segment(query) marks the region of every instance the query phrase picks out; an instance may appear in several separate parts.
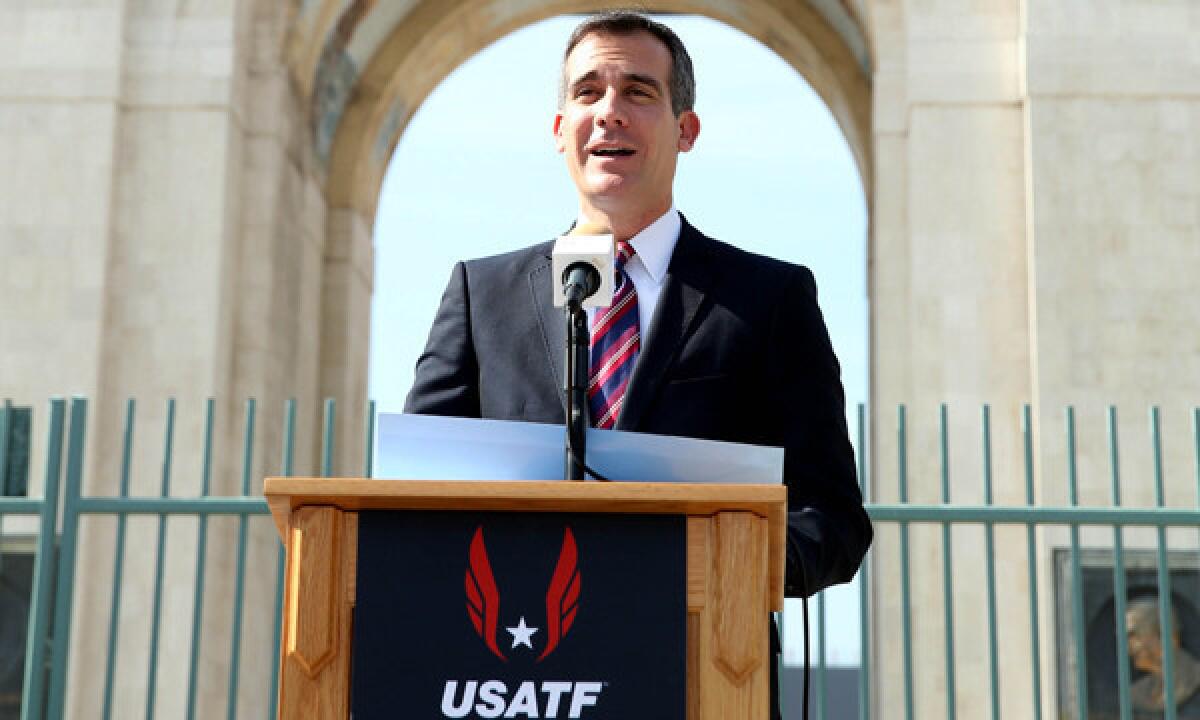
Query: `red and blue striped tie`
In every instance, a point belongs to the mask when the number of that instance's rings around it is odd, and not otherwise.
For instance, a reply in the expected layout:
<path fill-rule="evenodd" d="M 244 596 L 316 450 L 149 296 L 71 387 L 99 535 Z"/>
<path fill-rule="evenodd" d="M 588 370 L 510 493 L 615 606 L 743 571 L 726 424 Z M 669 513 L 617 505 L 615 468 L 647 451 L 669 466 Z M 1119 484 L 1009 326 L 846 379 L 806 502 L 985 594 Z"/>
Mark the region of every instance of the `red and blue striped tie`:
<path fill-rule="evenodd" d="M 612 306 L 597 309 L 593 322 L 591 342 L 591 367 L 588 395 L 592 426 L 603 429 L 613 429 L 622 406 L 626 391 L 640 348 L 639 318 L 636 290 L 625 269 L 625 264 L 634 255 L 635 249 L 626 241 L 618 241 L 615 264 L 616 284 Z"/>

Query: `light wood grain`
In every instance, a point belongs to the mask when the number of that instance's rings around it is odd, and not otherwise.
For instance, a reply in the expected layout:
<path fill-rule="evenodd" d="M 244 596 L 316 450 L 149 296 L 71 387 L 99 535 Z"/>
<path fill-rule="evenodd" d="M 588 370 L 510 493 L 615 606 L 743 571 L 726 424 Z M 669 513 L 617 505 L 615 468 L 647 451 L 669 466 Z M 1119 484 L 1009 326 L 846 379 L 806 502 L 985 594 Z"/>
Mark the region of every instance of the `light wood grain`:
<path fill-rule="evenodd" d="M 768 599 L 770 610 L 777 612 L 784 612 L 786 560 L 787 507 L 785 503 L 778 503 L 771 508 L 767 516 L 768 567 L 769 571 L 768 584 Z"/>
<path fill-rule="evenodd" d="M 296 662 L 310 678 L 314 678 L 334 652 L 338 616 L 336 609 L 340 588 L 340 538 L 341 512 L 330 507 L 305 507 L 294 513 L 291 531 L 291 547 L 296 560 L 289 569 L 288 583 L 295 589 L 290 594 L 286 614 L 288 621 L 286 632 L 288 657 Z"/>
<path fill-rule="evenodd" d="M 767 608 L 767 521 L 745 512 L 721 513 L 710 519 L 710 564 L 708 580 L 709 595 L 705 607 L 697 614 L 689 615 L 689 715 L 689 720 L 760 720 L 769 716 L 769 666 L 767 662 L 769 622 Z"/>
<path fill-rule="evenodd" d="M 280 687 L 280 719 L 344 719 L 348 716 L 352 625 L 357 569 L 358 509 L 426 509 L 687 514 L 687 717 L 691 720 L 757 720 L 768 716 L 768 608 L 782 607 L 786 511 L 786 491 L 782 486 L 702 485 L 647 483 L 481 482 L 390 481 L 354 479 L 268 478 L 265 491 L 277 525 L 283 526 L 288 553 Z"/>
<path fill-rule="evenodd" d="M 723 510 L 744 510 L 766 517 L 778 510 L 778 503 L 786 501 L 786 488 L 781 485 L 740 485 L 676 483 L 525 481 L 464 481 L 303 478 L 266 478 L 264 494 L 268 497 L 287 496 L 291 507 L 314 504 L 335 506 L 345 510 L 394 508 L 486 511 L 497 510 L 602 512 L 707 515 Z"/>
<path fill-rule="evenodd" d="M 708 579 L 710 562 L 710 519 L 704 516 L 690 517 L 687 520 L 687 601 L 689 614 L 701 612 L 708 600 Z"/>
<path fill-rule="evenodd" d="M 734 685 L 742 685 L 764 661 L 766 634 L 756 630 L 768 613 L 766 598 L 767 567 L 765 522 L 749 513 L 741 512 L 722 512 L 713 519 L 713 551 L 712 573 L 715 645 L 714 660 Z"/>
<path fill-rule="evenodd" d="M 293 512 L 289 520 L 281 661 L 279 717 L 288 720 L 345 720 L 349 711 L 349 675 L 353 597 L 345 589 L 354 576 L 343 569 L 355 566 L 357 555 L 357 522 L 347 522 L 342 511 L 331 507 L 303 507 Z"/>
<path fill-rule="evenodd" d="M 303 505 L 329 505 L 346 511 L 369 509 L 406 509 L 553 512 L 648 513 L 710 516 L 722 510 L 746 511 L 770 520 L 769 553 L 769 597 L 772 610 L 783 610 L 786 537 L 786 488 L 781 485 L 750 485 L 629 482 L 491 481 L 386 480 L 355 478 L 292 478 L 266 478 L 264 492 L 278 528 L 286 525 L 288 512 Z"/>
<path fill-rule="evenodd" d="M 686 716 L 688 720 L 706 720 L 703 708 L 703 682 L 706 677 L 705 669 L 709 663 L 709 654 L 706 647 L 706 639 L 708 635 L 706 631 L 706 615 L 702 606 L 698 613 L 688 613 L 687 620 L 686 688 L 687 700 Z"/>
<path fill-rule="evenodd" d="M 342 570 L 344 574 L 343 587 L 343 602 L 352 607 L 356 603 L 357 583 L 357 544 L 359 517 L 357 513 L 348 512 L 342 514 L 346 537 L 356 538 L 354 543 L 345 547 L 343 551 L 344 560 Z"/>
<path fill-rule="evenodd" d="M 266 500 L 271 513 L 273 522 L 282 541 L 286 544 L 288 540 L 287 535 L 289 515 L 291 511 L 291 504 L 287 496 L 267 496 Z"/>

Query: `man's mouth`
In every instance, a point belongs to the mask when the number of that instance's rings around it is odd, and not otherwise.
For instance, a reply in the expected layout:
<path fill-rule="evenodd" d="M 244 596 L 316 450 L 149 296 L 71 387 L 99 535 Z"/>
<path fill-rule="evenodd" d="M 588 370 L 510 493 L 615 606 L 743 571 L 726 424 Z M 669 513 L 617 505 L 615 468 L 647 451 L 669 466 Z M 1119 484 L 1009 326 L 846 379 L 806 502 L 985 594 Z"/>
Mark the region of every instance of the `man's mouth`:
<path fill-rule="evenodd" d="M 599 148 L 591 150 L 591 155 L 599 157 L 625 157 L 632 156 L 636 152 L 632 149 L 628 148 Z"/>

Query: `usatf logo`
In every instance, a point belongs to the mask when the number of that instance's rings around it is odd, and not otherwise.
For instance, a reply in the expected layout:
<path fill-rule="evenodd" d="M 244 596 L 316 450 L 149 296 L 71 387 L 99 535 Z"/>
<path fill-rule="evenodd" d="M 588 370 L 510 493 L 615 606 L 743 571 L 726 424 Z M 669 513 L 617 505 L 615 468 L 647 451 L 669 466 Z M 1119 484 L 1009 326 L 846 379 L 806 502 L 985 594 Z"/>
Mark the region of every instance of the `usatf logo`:
<path fill-rule="evenodd" d="M 500 680 L 469 680 L 461 682 L 450 680 L 445 683 L 441 706 L 443 716 L 451 718 L 465 718 L 473 713 L 482 718 L 514 717 L 543 718 L 558 718 L 561 709 L 570 718 L 580 718 L 584 708 L 595 706 L 605 685 L 599 682 L 547 681 L 524 680 L 510 693 L 509 685 Z M 466 608 L 471 624 L 490 652 L 505 663 L 509 659 L 498 641 L 501 599 L 481 527 L 475 530 L 470 546 L 465 576 Z M 581 583 L 576 542 L 571 529 L 566 527 L 561 547 L 545 596 L 545 643 L 535 661 L 539 663 L 555 651 L 574 623 L 578 609 Z M 527 625 L 526 615 L 520 615 L 517 624 L 503 628 L 512 636 L 510 653 L 523 645 L 531 654 L 534 650 L 533 636 L 542 628 Z"/>
<path fill-rule="evenodd" d="M 574 719 L 580 718 L 584 707 L 595 706 L 604 684 L 599 682 L 560 682 L 546 681 L 539 684 L 532 681 L 523 681 L 509 700 L 507 684 L 498 680 L 479 681 L 469 680 L 464 683 L 460 694 L 458 681 L 447 681 L 444 691 L 441 709 L 444 716 L 451 718 L 465 718 L 473 711 L 481 718 L 514 718 L 520 715 L 529 718 L 559 718 L 560 709 L 566 709 L 566 717 Z"/>
<path fill-rule="evenodd" d="M 480 525 L 476 530 L 470 545 L 468 567 L 465 574 L 466 606 L 471 623 L 490 651 L 503 662 L 508 660 L 497 639 L 500 613 L 500 596 L 492 570 L 483 534 L 483 529 Z M 578 568 L 578 553 L 572 530 L 566 527 L 559 556 L 545 595 L 546 622 L 545 645 L 535 662 L 541 662 L 556 649 L 573 624 L 578 608 L 581 580 Z M 527 625 L 525 616 L 521 615 L 518 624 L 504 629 L 513 637 L 510 652 L 522 645 L 533 651 L 532 636 L 541 629 Z"/>
<path fill-rule="evenodd" d="M 421 720 L 598 720 L 634 718 L 686 720 L 686 517 L 597 513 L 381 510 L 360 513 L 351 699 L 353 717 L 359 720 L 392 720 L 400 717 Z"/>

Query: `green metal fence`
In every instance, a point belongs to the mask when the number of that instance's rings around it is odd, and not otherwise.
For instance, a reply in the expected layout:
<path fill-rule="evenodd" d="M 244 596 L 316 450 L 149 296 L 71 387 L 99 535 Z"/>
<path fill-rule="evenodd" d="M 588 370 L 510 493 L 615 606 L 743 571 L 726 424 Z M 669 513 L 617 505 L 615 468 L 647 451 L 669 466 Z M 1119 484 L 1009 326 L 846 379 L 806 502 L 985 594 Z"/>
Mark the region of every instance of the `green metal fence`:
<path fill-rule="evenodd" d="M 201 489 L 199 497 L 173 497 L 171 487 L 175 432 L 176 401 L 167 402 L 160 492 L 155 498 L 129 496 L 136 405 L 132 399 L 126 405 L 119 496 L 91 497 L 81 494 L 87 418 L 87 400 L 77 397 L 68 403 L 60 398 L 50 401 L 43 498 L 1 497 L 0 516 L 33 516 L 39 518 L 33 592 L 30 600 L 20 720 L 64 717 L 68 683 L 68 657 L 80 518 L 89 515 L 116 517 L 113 579 L 109 609 L 107 650 L 104 665 L 104 695 L 99 717 L 112 719 L 119 628 L 118 615 L 124 587 L 127 519 L 132 515 L 158 516 L 158 524 L 144 717 L 154 718 L 158 683 L 155 676 L 163 659 L 159 657 L 167 519 L 172 516 L 195 516 L 198 520 L 197 547 L 186 705 L 189 720 L 196 717 L 198 660 L 205 598 L 209 517 L 220 515 L 238 518 L 237 549 L 226 716 L 235 719 L 241 668 L 248 520 L 253 517 L 270 515 L 264 499 L 255 493 L 261 480 L 252 476 L 256 414 L 255 400 L 246 402 L 240 497 L 211 496 L 214 402 L 207 401 L 205 408 Z M 287 402 L 284 415 L 283 450 L 277 471 L 282 476 L 293 474 L 296 418 L 295 402 Z M 332 468 L 334 402 L 326 401 L 320 468 L 326 477 Z M 284 558 L 281 544 L 277 553 L 274 605 L 277 619 L 282 600 Z M 271 686 L 267 692 L 270 718 L 275 715 L 278 654 L 272 652 Z M 8 402 L 0 413 L 0 440 L 7 437 Z M 372 447 L 368 440 L 364 461 L 364 474 L 370 475 Z M 372 436 L 375 407 L 371 402 L 366 436 Z M 0 467 L 5 467 L 6 442 L 0 442 Z M 278 647 L 279 622 L 275 621 L 272 647 Z"/>
<path fill-rule="evenodd" d="M 144 717 L 154 718 L 159 665 L 186 659 L 159 657 L 167 520 L 173 516 L 197 517 L 196 557 L 187 674 L 187 718 L 196 717 L 199 648 L 203 632 L 210 517 L 233 516 L 238 523 L 226 717 L 236 718 L 242 647 L 248 521 L 269 514 L 252 474 L 257 406 L 252 399 L 245 404 L 240 497 L 212 497 L 214 401 L 205 404 L 200 494 L 196 497 L 172 497 L 172 456 L 174 452 L 176 403 L 167 401 L 160 490 L 156 497 L 134 497 L 129 494 L 136 405 L 131 399 L 126 406 L 118 495 L 111 497 L 82 495 L 87 401 L 79 398 L 48 403 L 43 498 L 0 497 L 0 529 L 5 516 L 32 516 L 38 520 L 20 715 L 22 720 L 60 719 L 64 716 L 80 519 L 85 516 L 109 516 L 116 519 L 113 577 L 109 607 L 101 718 L 112 718 L 128 517 L 136 515 L 158 517 Z M 939 418 L 941 504 L 909 503 L 909 424 L 904 406 L 896 417 L 896 473 L 898 504 L 869 503 L 868 511 L 876 525 L 898 527 L 903 658 L 887 658 L 890 667 L 900 666 L 903 679 L 903 718 L 915 718 L 910 526 L 928 523 L 941 528 L 945 717 L 956 717 L 956 679 L 952 526 L 982 526 L 985 538 L 990 706 L 976 716 L 1001 718 L 994 532 L 997 525 L 1025 526 L 1030 618 L 1031 696 L 1021 717 L 1042 718 L 1043 704 L 1036 541 L 1037 529 L 1057 525 L 1069 529 L 1076 687 L 1080 717 L 1088 717 L 1088 670 L 1084 647 L 1080 527 L 1105 526 L 1113 531 L 1115 619 L 1120 718 L 1132 720 L 1130 663 L 1126 648 L 1123 529 L 1129 526 L 1151 526 L 1157 533 L 1156 563 L 1162 637 L 1171 638 L 1171 574 L 1169 570 L 1167 528 L 1200 528 L 1200 407 L 1189 418 L 1194 449 L 1197 507 L 1168 507 L 1165 502 L 1161 418 L 1157 407 L 1150 412 L 1155 507 L 1122 507 L 1116 409 L 1107 409 L 1107 445 L 1111 461 L 1111 507 L 1081 507 L 1078 496 L 1075 411 L 1068 407 L 1065 414 L 1069 504 L 1060 508 L 1034 505 L 1034 448 L 1030 408 L 1024 407 L 1022 422 L 1025 505 L 994 505 L 991 412 L 983 406 L 980 419 L 982 505 L 953 505 L 950 490 L 947 409 L 942 405 Z M 873 604 L 870 569 L 859 576 L 861 659 L 858 684 L 859 718 L 872 718 L 872 688 L 877 670 L 869 620 Z M 830 717 L 826 678 L 826 598 L 823 592 L 816 597 L 815 716 Z M 289 401 L 284 409 L 282 454 L 277 465 L 279 475 L 293 475 L 297 405 Z M 328 476 L 333 468 L 335 404 L 329 399 L 324 406 L 320 459 L 321 475 Z M 280 547 L 275 567 L 273 648 L 278 648 L 284 558 Z M 371 476 L 375 409 L 372 402 L 366 422 L 363 475 Z M 1163 660 L 1166 697 L 1174 697 L 1174 647 L 1166 641 Z M 7 442 L 11 403 L 0 408 L 0 468 L 7 467 Z M 274 717 L 278 655 L 271 653 L 268 717 Z M 858 407 L 857 447 L 867 448 L 865 410 Z M 868 451 L 859 453 L 860 481 L 868 494 Z M 1168 703 L 1163 717 L 1174 720 L 1175 708 Z M 865 568 L 873 563 L 878 550 L 871 550 Z M 898 717 L 900 713 L 891 709 L 881 717 Z"/>
<path fill-rule="evenodd" d="M 952 505 L 950 494 L 946 405 L 941 405 L 939 437 L 942 504 L 922 505 L 908 503 L 908 425 L 906 409 L 900 406 L 897 418 L 897 474 L 899 505 L 870 504 L 868 510 L 876 526 L 893 523 L 899 527 L 903 650 L 903 718 L 914 719 L 914 667 L 911 623 L 913 616 L 909 539 L 909 526 L 919 523 L 941 525 L 942 535 L 945 688 L 944 717 L 956 717 L 956 678 L 951 527 L 957 525 L 983 526 L 985 541 L 990 706 L 972 717 L 1001 718 L 997 652 L 997 608 L 994 539 L 996 525 L 1023 525 L 1026 531 L 1028 586 L 1031 696 L 1021 717 L 1043 718 L 1043 701 L 1039 614 L 1036 530 L 1050 526 L 1067 526 L 1070 535 L 1071 617 L 1077 705 L 1074 717 L 1089 718 L 1088 659 L 1085 653 L 1080 530 L 1084 526 L 1110 527 L 1113 533 L 1114 635 L 1117 658 L 1118 712 L 1122 720 L 1132 720 L 1130 661 L 1126 645 L 1126 570 L 1124 566 L 1123 530 L 1131 525 L 1153 527 L 1156 533 L 1156 564 L 1161 638 L 1172 637 L 1171 578 L 1168 562 L 1167 528 L 1200 528 L 1200 408 L 1193 408 L 1190 420 L 1196 493 L 1196 508 L 1167 507 L 1165 500 L 1161 413 L 1157 407 L 1150 409 L 1149 423 L 1155 507 L 1130 508 L 1122 506 L 1116 407 L 1107 408 L 1107 447 L 1110 459 L 1110 507 L 1081 507 L 1079 503 L 1075 409 L 1068 406 L 1065 413 L 1068 507 L 1034 506 L 1034 445 L 1030 407 L 1024 406 L 1022 418 L 1025 506 L 994 506 L 991 416 L 989 406 L 983 406 L 980 421 L 983 462 L 979 474 L 983 487 L 984 504 L 977 506 Z M 871 659 L 867 619 L 871 610 L 870 571 L 860 573 L 862 612 L 862 662 L 860 680 L 860 718 L 870 717 Z M 1174 698 L 1175 650 L 1171 642 L 1163 642 L 1164 698 Z M 859 410 L 859 447 L 865 447 L 863 412 Z M 1161 717 L 1175 720 L 1176 707 L 1167 702 Z M 818 693 L 818 718 L 826 714 Z M 877 551 L 871 551 L 864 567 L 869 567 Z M 860 477 L 866 482 L 866 465 L 860 465 Z M 818 661 L 818 679 L 824 668 L 824 657 Z M 884 717 L 900 716 L 893 711 Z"/>

